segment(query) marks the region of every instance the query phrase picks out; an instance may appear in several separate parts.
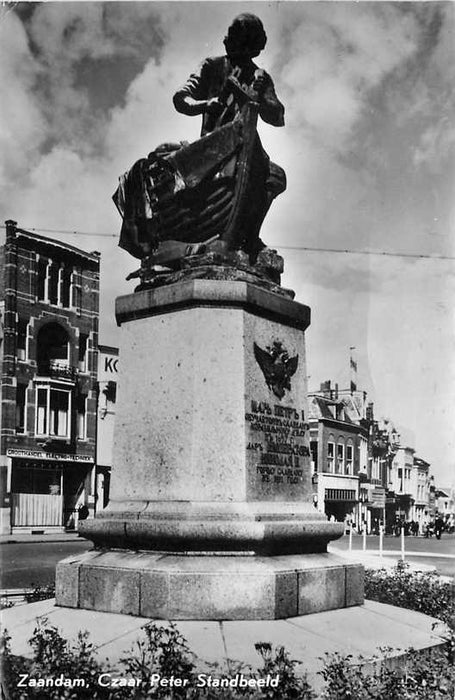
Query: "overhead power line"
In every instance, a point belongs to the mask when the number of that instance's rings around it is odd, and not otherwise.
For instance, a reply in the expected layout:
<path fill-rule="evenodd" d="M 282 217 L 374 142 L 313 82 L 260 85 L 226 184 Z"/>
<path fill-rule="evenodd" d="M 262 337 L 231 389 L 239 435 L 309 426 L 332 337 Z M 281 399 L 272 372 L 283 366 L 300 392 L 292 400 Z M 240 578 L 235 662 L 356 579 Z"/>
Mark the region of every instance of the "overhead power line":
<path fill-rule="evenodd" d="M 279 245 L 278 248 L 285 250 L 299 250 L 313 252 L 325 252 L 351 254 L 362 255 L 371 255 L 410 258 L 414 258 L 446 260 L 455 260 L 455 256 L 449 256 L 433 254 L 413 253 L 403 253 L 388 251 L 373 251 L 349 249 L 325 248 L 302 246 L 295 246 Z"/>
<path fill-rule="evenodd" d="M 386 251 L 362 250 L 343 248 L 326 248 L 306 246 L 292 246 L 272 243 L 269 247 L 274 247 L 283 250 L 292 250 L 308 252 L 316 252 L 358 255 L 382 256 L 419 259 L 442 260 L 455 260 L 455 256 L 450 256 L 433 254 L 413 253 Z M 39 233 L 49 233 L 71 235 L 76 235 L 94 237 L 104 237 L 117 238 L 119 233 L 90 232 L 75 230 L 52 229 L 32 227 L 21 227 L 20 228 L 27 231 Z M 3 224 L 0 228 L 6 228 Z"/>

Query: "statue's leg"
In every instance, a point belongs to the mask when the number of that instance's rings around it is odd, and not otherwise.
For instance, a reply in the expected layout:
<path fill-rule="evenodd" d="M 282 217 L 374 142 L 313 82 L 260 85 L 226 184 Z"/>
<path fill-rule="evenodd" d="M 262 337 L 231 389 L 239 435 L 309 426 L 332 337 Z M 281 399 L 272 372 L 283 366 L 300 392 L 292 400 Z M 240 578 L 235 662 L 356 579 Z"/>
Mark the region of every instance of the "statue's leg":
<path fill-rule="evenodd" d="M 252 204 L 249 210 L 248 222 L 246 228 L 248 232 L 245 238 L 243 248 L 250 255 L 250 263 L 253 265 L 259 252 L 266 247 L 259 235 L 262 224 L 273 200 L 286 189 L 286 176 L 284 170 L 276 164 L 268 160 L 262 160 L 261 169 L 256 168 L 252 178 L 253 188 L 251 199 Z"/>

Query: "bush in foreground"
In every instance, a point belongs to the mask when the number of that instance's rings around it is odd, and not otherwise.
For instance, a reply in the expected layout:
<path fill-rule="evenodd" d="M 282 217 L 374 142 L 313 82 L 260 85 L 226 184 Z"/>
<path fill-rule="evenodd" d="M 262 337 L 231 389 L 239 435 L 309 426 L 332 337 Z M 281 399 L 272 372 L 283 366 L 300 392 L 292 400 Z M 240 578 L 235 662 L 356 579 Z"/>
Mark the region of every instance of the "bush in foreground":
<path fill-rule="evenodd" d="M 30 641 L 34 653 L 32 660 L 28 661 L 12 656 L 7 632 L 3 637 L 3 696 L 11 700 L 24 700 L 32 698 L 55 700 L 91 698 L 95 700 L 121 700 L 145 698 L 185 700 L 247 698 L 251 700 L 314 700 L 318 697 L 324 700 L 400 700 L 404 698 L 415 700 L 452 700 L 455 695 L 455 671 L 450 646 L 428 652 L 424 657 L 410 653 L 392 669 L 378 661 L 375 673 L 360 664 L 362 660 L 338 654 L 326 655 L 321 673 L 326 685 L 318 696 L 311 687 L 306 674 L 296 674 L 296 663 L 282 647 L 274 648 L 268 643 L 257 643 L 256 648 L 262 659 L 262 665 L 258 670 L 239 664 L 227 676 L 214 667 L 205 675 L 217 680 L 218 684 L 199 685 L 200 680 L 192 654 L 184 638 L 174 624 L 164 625 L 153 623 L 146 626 L 144 638 L 138 641 L 115 669 L 96 660 L 94 646 L 89 642 L 87 633 L 79 633 L 75 642 L 71 643 L 60 635 L 56 628 L 41 619 Z M 276 686 L 232 688 L 228 684 L 237 675 L 247 679 L 280 678 Z M 163 678 L 187 679 L 186 684 L 175 687 L 160 686 L 154 680 L 156 674 Z M 70 684 L 40 685 L 40 679 L 69 679 Z M 111 679 L 122 679 L 123 685 L 110 685 Z"/>
<path fill-rule="evenodd" d="M 442 580 L 436 572 L 411 572 L 407 564 L 399 562 L 391 572 L 384 570 L 365 570 L 365 598 L 371 600 L 409 609 L 420 612 L 439 619 L 448 625 L 451 629 L 455 629 L 455 592 L 454 583 Z"/>

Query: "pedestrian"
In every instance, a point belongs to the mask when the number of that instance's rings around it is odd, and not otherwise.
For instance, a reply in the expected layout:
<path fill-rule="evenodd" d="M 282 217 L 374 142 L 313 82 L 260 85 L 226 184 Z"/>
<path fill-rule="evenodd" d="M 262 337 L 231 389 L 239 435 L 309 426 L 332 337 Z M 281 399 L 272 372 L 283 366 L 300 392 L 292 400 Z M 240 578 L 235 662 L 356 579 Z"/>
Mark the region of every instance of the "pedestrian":
<path fill-rule="evenodd" d="M 435 525 L 434 529 L 436 536 L 437 539 L 441 539 L 441 535 L 443 531 L 444 527 L 444 523 L 443 519 L 439 516 L 438 516 L 435 521 Z"/>

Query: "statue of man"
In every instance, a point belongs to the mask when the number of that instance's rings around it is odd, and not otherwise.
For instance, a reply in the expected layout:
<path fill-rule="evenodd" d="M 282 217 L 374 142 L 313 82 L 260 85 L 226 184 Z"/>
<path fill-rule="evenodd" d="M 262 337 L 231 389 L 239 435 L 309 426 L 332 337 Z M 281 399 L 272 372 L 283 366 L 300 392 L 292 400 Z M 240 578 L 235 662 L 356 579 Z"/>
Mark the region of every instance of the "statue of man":
<path fill-rule="evenodd" d="M 265 46 L 267 39 L 261 20 L 253 14 L 243 13 L 234 19 L 224 40 L 227 55 L 205 59 L 197 71 L 191 74 L 187 81 L 175 94 L 173 100 L 175 108 L 180 112 L 190 116 L 202 114 L 202 136 L 211 132 L 228 122 L 233 120 L 241 107 L 241 102 L 237 99 L 229 101 L 224 99 L 228 78 L 234 76 L 246 98 L 259 103 L 259 115 L 265 122 L 275 126 L 284 126 L 284 108 L 276 95 L 272 78 L 255 64 L 252 59 L 257 56 Z M 249 220 L 242 248 L 249 254 L 252 261 L 256 260 L 257 254 L 266 247 L 259 237 L 259 231 L 264 218 L 274 198 L 286 189 L 286 177 L 283 169 L 270 161 L 257 136 L 254 151 L 252 176 L 257 183 L 256 194 L 250 210 Z"/>

